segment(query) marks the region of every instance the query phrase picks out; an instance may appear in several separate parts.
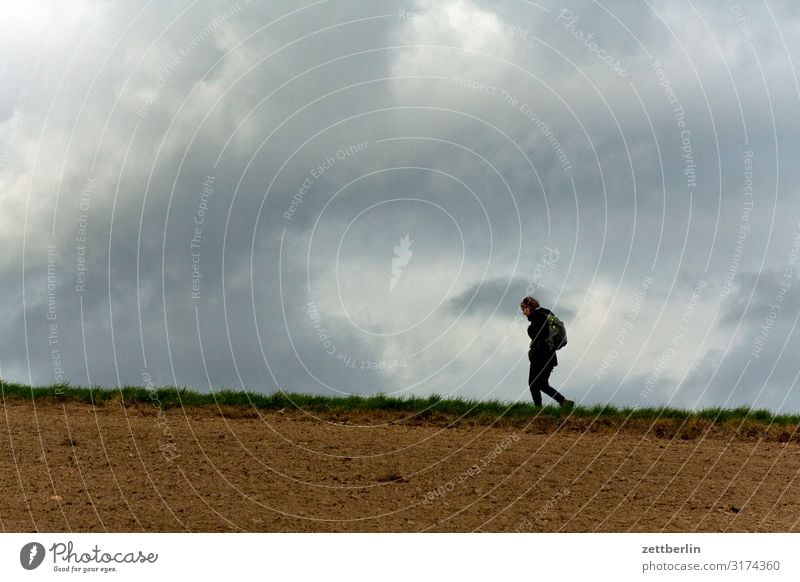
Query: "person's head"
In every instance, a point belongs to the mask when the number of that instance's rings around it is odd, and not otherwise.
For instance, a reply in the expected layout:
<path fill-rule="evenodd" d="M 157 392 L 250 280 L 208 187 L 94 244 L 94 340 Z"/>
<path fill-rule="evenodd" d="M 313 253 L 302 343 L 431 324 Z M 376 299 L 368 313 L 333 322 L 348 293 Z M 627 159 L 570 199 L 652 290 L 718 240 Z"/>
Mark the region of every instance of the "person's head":
<path fill-rule="evenodd" d="M 530 296 L 526 296 L 522 301 L 520 305 L 521 309 L 523 313 L 526 317 L 530 315 L 534 310 L 540 308 L 540 303 L 534 298 Z"/>

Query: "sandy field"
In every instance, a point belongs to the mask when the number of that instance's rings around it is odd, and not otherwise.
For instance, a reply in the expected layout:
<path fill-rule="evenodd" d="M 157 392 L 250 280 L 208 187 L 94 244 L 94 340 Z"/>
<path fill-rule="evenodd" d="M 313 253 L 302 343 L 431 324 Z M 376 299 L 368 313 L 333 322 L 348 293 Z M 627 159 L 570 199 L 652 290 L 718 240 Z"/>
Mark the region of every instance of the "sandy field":
<path fill-rule="evenodd" d="M 800 532 L 800 445 L 797 441 L 713 434 L 657 436 L 658 430 L 532 423 L 501 427 L 461 423 L 450 427 L 443 419 L 418 420 L 382 413 L 316 418 L 298 411 L 258 413 L 252 410 L 178 409 L 165 412 L 145 404 L 125 408 L 118 402 L 103 406 L 6 400 L 0 407 L 0 531 L 9 532 L 229 532 L 473 532 L 724 532 Z"/>

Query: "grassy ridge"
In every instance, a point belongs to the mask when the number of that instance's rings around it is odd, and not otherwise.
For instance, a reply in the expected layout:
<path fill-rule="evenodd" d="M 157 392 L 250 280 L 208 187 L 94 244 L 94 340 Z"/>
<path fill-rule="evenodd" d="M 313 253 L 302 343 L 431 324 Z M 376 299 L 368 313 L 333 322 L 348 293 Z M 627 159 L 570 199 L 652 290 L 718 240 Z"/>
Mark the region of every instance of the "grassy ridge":
<path fill-rule="evenodd" d="M 536 408 L 530 403 L 511 403 L 494 400 L 484 401 L 459 398 L 444 399 L 436 395 L 425 397 L 412 396 L 392 397 L 381 394 L 373 396 L 325 396 L 283 392 L 270 394 L 225 390 L 208 393 L 193 392 L 185 388 L 165 387 L 150 389 L 142 387 L 128 386 L 118 389 L 73 387 L 65 383 L 40 388 L 0 381 L 0 394 L 3 398 L 30 399 L 43 402 L 64 401 L 81 402 L 99 405 L 113 401 L 126 405 L 158 403 L 161 409 L 189 407 L 225 407 L 252 408 L 265 411 L 286 410 L 302 410 L 308 412 L 342 413 L 384 411 L 407 413 L 424 419 L 435 414 L 462 419 L 491 419 L 520 420 L 535 417 L 557 418 L 568 416 L 573 419 L 598 419 L 616 424 L 632 420 L 650 421 L 663 420 L 683 423 L 702 422 L 725 423 L 738 422 L 752 424 L 779 426 L 800 425 L 800 415 L 775 414 L 768 410 L 755 410 L 745 407 L 731 409 L 711 408 L 694 411 L 683 409 L 661 407 L 639 408 L 620 408 L 608 405 L 580 406 L 568 411 L 555 406 Z"/>

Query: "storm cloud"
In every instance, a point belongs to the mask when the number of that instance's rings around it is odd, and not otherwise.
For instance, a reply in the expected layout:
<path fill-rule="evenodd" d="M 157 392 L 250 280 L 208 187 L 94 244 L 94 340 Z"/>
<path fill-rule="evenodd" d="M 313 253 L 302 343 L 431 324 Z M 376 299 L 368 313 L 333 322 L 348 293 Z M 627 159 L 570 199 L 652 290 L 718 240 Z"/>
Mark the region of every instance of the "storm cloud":
<path fill-rule="evenodd" d="M 432 394 L 527 400 L 527 336 L 518 305 L 530 293 L 565 320 L 570 337 L 552 381 L 576 402 L 695 407 L 751 405 L 798 412 L 798 302 L 800 103 L 797 64 L 800 12 L 796 6 L 723 3 L 540 3 L 478 0 L 337 2 L 170 1 L 154 3 L 85 0 L 15 4 L 2 23 L 0 115 L 0 287 L 2 294 L 0 373 L 5 380 L 36 384 L 189 386 L 195 389 L 290 390 L 331 394 Z"/>

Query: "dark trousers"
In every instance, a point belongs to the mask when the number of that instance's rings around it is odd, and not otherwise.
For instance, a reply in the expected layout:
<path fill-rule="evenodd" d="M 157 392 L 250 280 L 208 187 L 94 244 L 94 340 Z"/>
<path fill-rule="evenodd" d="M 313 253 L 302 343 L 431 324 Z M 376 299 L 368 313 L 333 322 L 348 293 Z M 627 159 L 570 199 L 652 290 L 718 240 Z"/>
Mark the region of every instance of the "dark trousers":
<path fill-rule="evenodd" d="M 531 360 L 528 383 L 535 406 L 542 406 L 542 398 L 541 393 L 543 392 L 554 399 L 561 404 L 566 398 L 555 389 L 549 385 L 549 378 L 554 366 L 552 360 L 543 362 L 541 361 Z"/>

